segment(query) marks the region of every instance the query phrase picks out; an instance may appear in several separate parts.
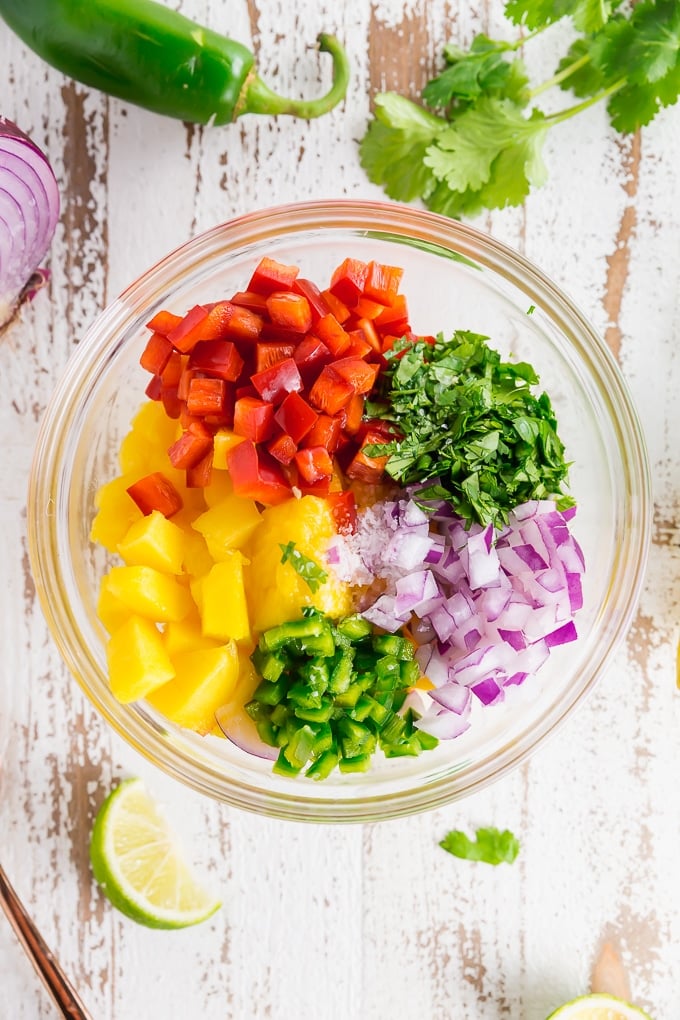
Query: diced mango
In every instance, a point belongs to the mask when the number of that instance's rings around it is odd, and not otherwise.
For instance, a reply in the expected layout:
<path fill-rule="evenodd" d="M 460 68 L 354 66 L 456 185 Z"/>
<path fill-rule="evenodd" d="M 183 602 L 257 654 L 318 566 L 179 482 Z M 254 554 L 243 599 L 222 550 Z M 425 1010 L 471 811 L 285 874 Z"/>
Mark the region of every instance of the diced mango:
<path fill-rule="evenodd" d="M 157 470 L 163 471 L 169 466 L 167 451 L 175 438 L 176 422 L 167 416 L 163 404 L 159 401 L 147 401 L 142 406 L 132 421 L 131 430 L 124 438 L 121 444 L 119 454 L 119 463 L 123 472 L 133 472 L 139 477 Z"/>
<path fill-rule="evenodd" d="M 186 573 L 192 577 L 198 577 L 208 573 L 214 562 L 203 537 L 189 526 L 185 532 L 185 545 L 183 565 Z"/>
<path fill-rule="evenodd" d="M 212 473 L 210 485 L 203 489 L 203 494 L 206 505 L 209 507 L 213 506 L 229 496 L 233 494 L 233 485 L 230 476 L 224 471 L 215 471 Z"/>
<path fill-rule="evenodd" d="M 168 654 L 172 657 L 179 653 L 200 648 L 211 648 L 221 643 L 217 640 L 203 635 L 201 619 L 197 609 L 193 609 L 183 620 L 170 622 L 165 627 L 163 634 L 163 641 Z"/>
<path fill-rule="evenodd" d="M 110 635 L 130 618 L 130 608 L 113 594 L 109 589 L 107 582 L 108 578 L 104 577 L 101 583 L 97 605 L 97 615 Z"/>
<path fill-rule="evenodd" d="M 176 655 L 173 662 L 176 673 L 175 677 L 163 686 L 152 692 L 147 700 L 167 718 L 180 725 L 204 734 L 209 732 L 214 727 L 216 710 L 230 698 L 239 678 L 239 665 L 237 649 L 234 641 L 214 648 L 193 650 Z"/>
<path fill-rule="evenodd" d="M 299 618 L 304 605 L 313 605 L 334 617 L 341 617 L 352 611 L 350 588 L 338 580 L 326 564 L 325 555 L 330 539 L 337 533 L 330 508 L 325 500 L 314 496 L 305 496 L 300 499 L 292 499 L 262 511 L 262 526 L 255 532 L 247 548 L 251 564 L 246 577 L 248 603 L 253 627 L 258 633 L 280 623 Z M 307 582 L 297 574 L 290 562 L 282 564 L 281 546 L 293 540 L 297 550 L 327 571 L 327 579 L 313 594 Z"/>
<path fill-rule="evenodd" d="M 142 565 L 152 567 L 164 573 L 181 574 L 184 556 L 185 534 L 181 527 L 156 510 L 132 524 L 125 536 L 118 546 L 118 551 L 127 565 Z"/>
<path fill-rule="evenodd" d="M 165 648 L 161 634 L 152 622 L 142 617 L 133 615 L 116 630 L 109 640 L 107 647 L 107 658 L 111 690 L 115 697 L 124 704 L 143 698 L 172 679 L 175 673 L 175 669 Z"/>
<path fill-rule="evenodd" d="M 218 429 L 214 436 L 213 459 L 213 468 L 222 471 L 227 470 L 227 454 L 229 450 L 243 441 L 243 437 L 237 435 L 232 431 L 228 429 Z"/>
<path fill-rule="evenodd" d="M 133 522 L 141 518 L 141 512 L 127 492 L 127 488 L 140 477 L 136 474 L 125 474 L 111 480 L 100 487 L 94 500 L 98 511 L 93 520 L 90 535 L 91 540 L 102 545 L 111 552 L 116 552 L 118 544 L 123 538 Z"/>
<path fill-rule="evenodd" d="M 228 555 L 230 550 L 240 549 L 250 537 L 263 520 L 254 501 L 231 495 L 209 509 L 194 520 L 192 527 L 203 535 L 212 558 L 217 562 L 223 561 Z"/>
<path fill-rule="evenodd" d="M 201 612 L 204 635 L 226 640 L 249 641 L 251 637 L 248 609 L 246 600 L 243 570 L 244 558 L 239 551 L 230 551 L 223 561 L 216 563 L 202 580 L 201 601 Z"/>
<path fill-rule="evenodd" d="M 159 622 L 179 621 L 187 615 L 194 604 L 189 591 L 174 578 L 149 567 L 136 565 L 112 568 L 107 576 L 107 583 L 110 592 L 129 607 L 131 612 Z"/>

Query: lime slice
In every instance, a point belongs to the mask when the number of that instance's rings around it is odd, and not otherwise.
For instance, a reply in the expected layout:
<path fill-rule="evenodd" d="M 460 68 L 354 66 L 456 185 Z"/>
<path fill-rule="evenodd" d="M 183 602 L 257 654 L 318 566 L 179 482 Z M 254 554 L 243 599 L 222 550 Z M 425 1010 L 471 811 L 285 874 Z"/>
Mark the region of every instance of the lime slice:
<path fill-rule="evenodd" d="M 174 929 L 196 924 L 210 917 L 221 904 L 198 883 L 184 859 L 173 834 L 139 778 L 122 781 L 108 796 L 96 816 L 91 838 L 90 855 L 94 875 L 111 903 L 124 914 L 140 923 L 153 928 Z"/>
<path fill-rule="evenodd" d="M 644 1011 L 611 995 L 602 993 L 596 993 L 577 998 L 559 1008 L 550 1015 L 546 1020 L 653 1020 Z"/>

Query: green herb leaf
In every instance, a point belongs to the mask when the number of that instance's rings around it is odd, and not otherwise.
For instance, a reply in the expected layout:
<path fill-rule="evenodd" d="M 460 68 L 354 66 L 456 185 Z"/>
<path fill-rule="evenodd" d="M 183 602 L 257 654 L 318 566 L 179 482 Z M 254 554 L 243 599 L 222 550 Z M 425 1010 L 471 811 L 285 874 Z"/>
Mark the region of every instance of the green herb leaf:
<path fill-rule="evenodd" d="M 447 109 L 454 103 L 459 106 L 475 102 L 484 95 L 497 98 L 508 98 L 523 105 L 528 101 L 528 80 L 523 62 L 518 59 L 508 61 L 504 55 L 515 48 L 514 44 L 491 39 L 482 33 L 474 37 L 468 52 L 450 44 L 445 47 L 444 56 L 447 65 L 443 72 L 428 83 L 422 93 L 423 102 L 435 109 Z"/>
<path fill-rule="evenodd" d="M 435 116 L 411 101 L 394 93 L 385 93 L 375 96 L 375 119 L 369 125 L 367 132 L 360 145 L 360 160 L 370 179 L 383 186 L 388 195 L 397 201 L 410 201 L 433 190 L 437 183 L 424 160 L 427 149 L 439 132 L 447 127 L 447 121 Z"/>
<path fill-rule="evenodd" d="M 513 863 L 519 853 L 520 845 L 518 840 L 510 830 L 501 831 L 495 827 L 477 828 L 475 840 L 471 840 L 466 834 L 459 830 L 452 830 L 438 844 L 445 850 L 455 856 L 467 860 L 480 861 L 493 865 L 497 865 L 501 863 Z"/>
<path fill-rule="evenodd" d="M 593 32 L 602 26 L 611 15 L 612 11 L 619 6 L 621 0 L 508 0 L 505 6 L 505 15 L 516 24 L 523 24 L 530 29 L 535 30 L 544 28 L 566 16 L 571 16 L 577 29 L 586 32 Z"/>
<path fill-rule="evenodd" d="M 302 579 L 306 582 L 312 593 L 316 593 L 320 585 L 328 579 L 328 573 L 314 561 L 304 555 L 296 549 L 295 543 L 291 541 L 284 545 L 280 544 L 282 552 L 281 564 L 289 563 Z"/>
<path fill-rule="evenodd" d="M 531 364 L 502 362 L 498 353 L 489 346 L 487 337 L 467 331 L 457 331 L 448 342 L 439 334 L 434 343 L 398 341 L 387 356 L 387 365 L 381 376 L 377 400 L 370 404 L 367 413 L 393 423 L 399 435 L 386 445 L 368 447 L 365 452 L 369 456 L 388 455 L 385 472 L 400 484 L 430 483 L 417 500 L 446 499 L 463 519 L 501 526 L 511 509 L 526 500 L 560 497 L 568 507 L 574 502 L 560 490 L 569 470 L 548 395 L 531 392 L 539 380 Z"/>

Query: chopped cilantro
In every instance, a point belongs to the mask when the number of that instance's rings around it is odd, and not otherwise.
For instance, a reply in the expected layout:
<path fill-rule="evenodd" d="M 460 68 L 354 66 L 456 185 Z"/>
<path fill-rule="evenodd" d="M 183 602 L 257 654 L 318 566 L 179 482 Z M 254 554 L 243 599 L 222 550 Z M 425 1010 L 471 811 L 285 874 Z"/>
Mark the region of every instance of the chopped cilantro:
<path fill-rule="evenodd" d="M 520 845 L 518 840 L 510 830 L 501 831 L 495 827 L 477 828 L 475 840 L 471 840 L 466 834 L 459 830 L 451 830 L 438 844 L 445 850 L 455 856 L 466 860 L 479 861 L 493 865 L 497 865 L 501 863 L 513 863 L 519 853 Z"/>
<path fill-rule="evenodd" d="M 360 144 L 360 160 L 370 179 L 383 186 L 389 196 L 401 202 L 421 198 L 430 209 L 453 217 L 471 216 L 488 209 L 520 204 L 533 186 L 540 186 L 547 177 L 540 150 L 550 128 L 605 100 L 612 125 L 621 132 L 631 132 L 650 122 L 662 107 L 674 104 L 680 94 L 680 4 L 675 0 L 642 0 L 630 7 L 619 0 L 508 0 L 505 7 L 507 18 L 532 30 L 532 35 L 513 42 L 495 40 L 478 33 L 467 50 L 451 43 L 444 48 L 444 69 L 426 85 L 422 93 L 423 107 L 390 91 L 375 96 L 375 114 Z M 514 53 L 553 23 L 567 15 L 581 34 L 572 44 L 551 78 L 531 88 L 524 62 Z M 547 116 L 533 101 L 552 86 L 570 90 L 583 101 Z"/>
<path fill-rule="evenodd" d="M 281 564 L 289 563 L 302 579 L 306 582 L 312 593 L 316 593 L 320 585 L 328 579 L 328 573 L 313 560 L 305 556 L 295 547 L 295 543 L 291 541 L 284 545 L 280 544 L 282 552 Z"/>
<path fill-rule="evenodd" d="M 465 520 L 503 525 L 511 508 L 527 500 L 557 497 L 562 510 L 574 502 L 560 491 L 568 470 L 549 397 L 545 393 L 535 396 L 531 389 L 540 381 L 530 364 L 505 362 L 487 343 L 488 338 L 468 331 L 457 331 L 447 342 L 440 333 L 434 343 L 398 341 L 389 353 L 376 396 L 366 406 L 366 415 L 390 421 L 401 436 L 386 444 L 366 449 L 367 456 L 388 455 L 385 471 L 401 484 L 428 483 L 417 493 L 418 502 L 446 499 Z"/>

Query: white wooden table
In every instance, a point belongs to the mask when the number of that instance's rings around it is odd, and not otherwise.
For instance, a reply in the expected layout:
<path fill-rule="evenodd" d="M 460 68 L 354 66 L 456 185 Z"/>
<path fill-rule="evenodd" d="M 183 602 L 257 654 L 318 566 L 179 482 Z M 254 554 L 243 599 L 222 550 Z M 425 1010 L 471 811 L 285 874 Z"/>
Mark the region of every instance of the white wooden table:
<path fill-rule="evenodd" d="M 365 128 L 371 96 L 386 85 L 415 94 L 437 65 L 442 44 L 451 37 L 467 42 L 475 31 L 504 32 L 501 0 L 377 0 L 373 3 L 172 0 L 185 13 L 254 46 L 264 78 L 285 93 L 320 94 L 330 69 L 307 48 L 320 30 L 335 30 L 349 48 L 354 73 L 346 103 L 315 122 L 247 117 L 231 128 L 193 129 L 88 91 L 49 69 L 0 26 L 0 109 L 46 148 L 59 178 L 64 209 L 51 254 L 53 282 L 0 345 L 0 650 L 0 851 L 4 867 L 97 1020 L 150 1020 L 171 1017 L 295 1020 L 542 1020 L 557 1004 L 588 989 L 590 967 L 603 940 L 613 939 L 628 966 L 634 998 L 659 1020 L 680 1018 L 680 883 L 677 878 L 680 837 L 680 700 L 675 689 L 680 563 L 678 552 L 680 325 L 680 106 L 666 111 L 639 136 L 625 139 L 613 133 L 599 108 L 554 131 L 548 143 L 549 183 L 519 208 L 483 217 L 475 224 L 521 250 L 565 288 L 605 335 L 634 393 L 649 447 L 655 487 L 654 541 L 645 590 L 627 641 L 591 699 L 529 763 L 478 795 L 442 810 L 398 822 L 334 828 L 288 824 L 230 810 L 177 785 L 146 764 L 103 726 L 59 660 L 35 597 L 27 556 L 25 500 L 32 449 L 43 409 L 70 353 L 100 308 L 160 256 L 197 232 L 240 213 L 302 198 L 385 197 L 365 179 L 355 145 Z M 224 908 L 204 926 L 175 933 L 146 931 L 111 910 L 90 879 L 87 845 L 93 814 L 115 779 L 141 773 L 182 831 L 192 860 L 211 875 L 223 894 Z M 55 1014 L 4 919 L 0 915 L 0 1018 L 34 1020 Z M 495 869 L 453 859 L 437 846 L 448 828 L 511 827 L 523 844 L 516 864 Z M 560 26 L 551 37 L 560 48 L 569 32 Z"/>

